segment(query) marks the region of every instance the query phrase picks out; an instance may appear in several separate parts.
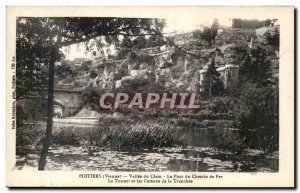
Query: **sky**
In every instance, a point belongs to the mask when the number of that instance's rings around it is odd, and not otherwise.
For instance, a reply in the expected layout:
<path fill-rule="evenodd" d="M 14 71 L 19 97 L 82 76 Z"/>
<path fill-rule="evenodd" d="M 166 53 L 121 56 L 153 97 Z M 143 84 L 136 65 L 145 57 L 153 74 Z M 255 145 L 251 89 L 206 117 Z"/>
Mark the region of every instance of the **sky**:
<path fill-rule="evenodd" d="M 202 25 L 209 26 L 212 24 L 214 18 L 209 19 L 205 19 L 201 20 L 201 18 L 193 20 L 188 20 L 187 22 L 187 19 L 183 17 L 177 17 L 173 19 L 166 19 L 166 26 L 164 30 L 164 32 L 172 32 L 177 31 L 181 32 L 190 31 L 194 30 L 198 28 Z M 229 18 L 218 18 L 219 24 L 225 26 L 231 26 L 231 19 Z"/>

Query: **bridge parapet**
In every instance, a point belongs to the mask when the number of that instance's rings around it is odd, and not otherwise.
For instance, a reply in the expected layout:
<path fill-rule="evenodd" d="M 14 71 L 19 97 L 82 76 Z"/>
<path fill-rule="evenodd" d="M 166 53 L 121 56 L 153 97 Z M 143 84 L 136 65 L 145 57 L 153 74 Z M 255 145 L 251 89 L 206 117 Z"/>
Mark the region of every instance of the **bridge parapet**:
<path fill-rule="evenodd" d="M 86 88 L 84 87 L 77 87 L 70 85 L 55 85 L 54 90 L 54 92 L 70 92 L 68 93 L 77 92 L 81 92 Z"/>

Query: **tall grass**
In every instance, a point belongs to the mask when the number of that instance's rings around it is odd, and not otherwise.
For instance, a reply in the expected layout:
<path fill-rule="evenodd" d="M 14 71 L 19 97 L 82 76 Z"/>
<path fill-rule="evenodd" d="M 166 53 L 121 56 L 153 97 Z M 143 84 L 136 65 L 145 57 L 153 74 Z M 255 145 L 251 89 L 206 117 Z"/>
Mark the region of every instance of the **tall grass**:
<path fill-rule="evenodd" d="M 149 119 L 145 120 L 142 118 L 136 122 L 131 119 L 120 120 L 119 124 L 111 124 L 111 120 L 106 120 L 101 128 L 97 129 L 96 138 L 96 142 L 98 146 L 107 147 L 112 149 L 123 150 L 136 151 L 144 149 L 148 149 L 150 150 L 155 147 L 170 147 L 176 144 L 180 143 L 180 141 L 176 135 L 176 127 L 172 124 L 167 121 L 163 122 L 155 120 Z"/>

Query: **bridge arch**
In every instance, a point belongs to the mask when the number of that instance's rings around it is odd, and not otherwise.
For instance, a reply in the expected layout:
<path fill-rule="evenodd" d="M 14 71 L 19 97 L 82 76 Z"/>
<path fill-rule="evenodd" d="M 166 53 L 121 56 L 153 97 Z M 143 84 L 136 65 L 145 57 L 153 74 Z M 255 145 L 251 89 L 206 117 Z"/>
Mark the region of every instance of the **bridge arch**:
<path fill-rule="evenodd" d="M 66 117 L 74 115 L 77 111 L 81 109 L 84 104 L 84 102 L 82 99 L 81 95 L 81 91 L 67 90 L 57 89 L 55 90 L 54 91 L 54 110 L 55 116 L 64 117 Z"/>

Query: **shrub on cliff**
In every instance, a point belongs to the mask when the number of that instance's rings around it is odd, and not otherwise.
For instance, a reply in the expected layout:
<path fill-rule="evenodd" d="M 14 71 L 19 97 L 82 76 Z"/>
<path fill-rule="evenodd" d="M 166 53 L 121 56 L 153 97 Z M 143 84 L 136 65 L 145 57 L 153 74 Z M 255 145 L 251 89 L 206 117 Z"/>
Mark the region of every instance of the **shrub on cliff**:
<path fill-rule="evenodd" d="M 94 70 L 92 70 L 92 72 L 91 70 L 89 74 L 91 79 L 93 79 L 97 77 L 98 75 L 96 71 Z"/>
<path fill-rule="evenodd" d="M 135 91 L 140 90 L 146 87 L 151 83 L 151 81 L 147 79 L 141 78 L 135 78 L 137 79 L 123 81 L 121 88 L 126 89 L 134 90 Z"/>
<path fill-rule="evenodd" d="M 215 43 L 215 39 L 217 35 L 217 32 L 219 27 L 219 23 L 217 19 L 214 19 L 213 23 L 212 23 L 211 27 L 206 27 L 206 25 L 200 33 L 201 38 L 207 41 L 209 44 L 214 43 Z"/>
<path fill-rule="evenodd" d="M 212 29 L 208 27 L 204 27 L 204 28 L 200 34 L 201 38 L 205 40 L 210 44 L 213 42 L 214 42 L 214 40 L 216 36 L 216 35 L 217 34 L 213 33 Z"/>

